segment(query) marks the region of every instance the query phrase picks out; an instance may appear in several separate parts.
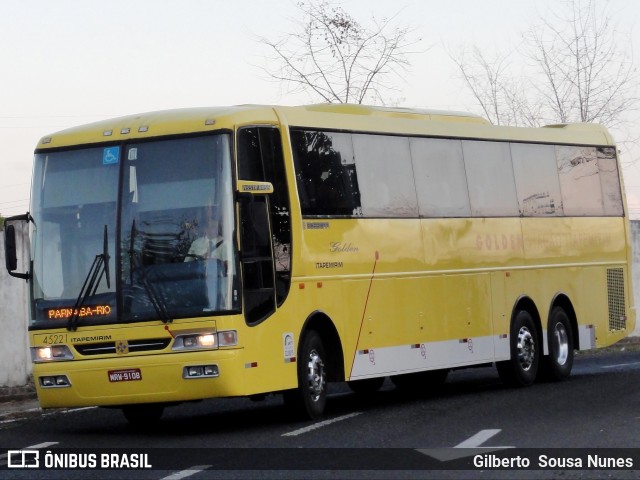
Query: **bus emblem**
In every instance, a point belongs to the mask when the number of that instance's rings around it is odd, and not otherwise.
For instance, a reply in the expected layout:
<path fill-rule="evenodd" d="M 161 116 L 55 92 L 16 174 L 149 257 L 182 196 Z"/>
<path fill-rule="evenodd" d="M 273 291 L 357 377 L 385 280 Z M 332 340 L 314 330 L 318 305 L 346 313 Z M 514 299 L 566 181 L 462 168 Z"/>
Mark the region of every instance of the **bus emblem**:
<path fill-rule="evenodd" d="M 125 340 L 118 340 L 116 344 L 116 353 L 121 355 L 123 354 L 127 354 L 129 353 L 129 349 L 128 342 Z"/>

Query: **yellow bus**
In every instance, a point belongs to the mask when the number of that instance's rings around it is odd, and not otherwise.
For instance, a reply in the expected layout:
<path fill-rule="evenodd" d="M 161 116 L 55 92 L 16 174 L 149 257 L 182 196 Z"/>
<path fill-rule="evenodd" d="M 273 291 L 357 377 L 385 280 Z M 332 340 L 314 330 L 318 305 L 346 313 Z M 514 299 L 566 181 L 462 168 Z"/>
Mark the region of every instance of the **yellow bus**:
<path fill-rule="evenodd" d="M 635 310 L 632 302 L 630 233 L 616 147 L 605 127 L 588 124 L 553 125 L 538 129 L 493 126 L 482 118 L 465 113 L 328 104 L 293 107 L 245 106 L 176 110 L 130 116 L 70 129 L 42 138 L 36 149 L 30 213 L 9 219 L 5 233 L 8 271 L 30 282 L 30 342 L 34 376 L 41 407 L 118 406 L 132 423 L 159 420 L 165 406 L 205 398 L 283 393 L 285 402 L 310 419 L 320 417 L 325 409 L 328 382 L 346 381 L 355 392 L 375 392 L 389 376 L 398 388 L 434 389 L 452 369 L 495 363 L 501 378 L 509 385 L 526 386 L 541 378 L 562 380 L 570 376 L 575 352 L 614 344 L 635 329 Z M 30 253 L 17 259 L 14 225 L 22 220 L 30 225 Z"/>

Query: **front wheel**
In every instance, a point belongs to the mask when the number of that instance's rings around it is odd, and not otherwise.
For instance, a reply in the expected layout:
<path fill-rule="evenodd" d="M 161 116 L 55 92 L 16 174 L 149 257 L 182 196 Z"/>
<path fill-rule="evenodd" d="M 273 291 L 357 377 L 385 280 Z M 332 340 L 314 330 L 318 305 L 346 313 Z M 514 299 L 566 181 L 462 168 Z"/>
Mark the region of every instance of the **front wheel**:
<path fill-rule="evenodd" d="M 506 385 L 519 387 L 531 385 L 535 380 L 538 372 L 539 360 L 541 350 L 535 323 L 530 313 L 524 310 L 520 310 L 516 314 L 511 327 L 510 344 L 510 352 L 511 356 L 510 360 L 499 362 L 497 366 L 500 377 Z"/>
<path fill-rule="evenodd" d="M 322 339 L 316 331 L 309 331 L 305 336 L 302 343 L 298 364 L 298 388 L 284 393 L 284 399 L 287 407 L 291 407 L 297 415 L 309 419 L 316 419 L 323 415 L 326 403 L 327 390 L 326 375 L 327 377 L 325 351 Z"/>

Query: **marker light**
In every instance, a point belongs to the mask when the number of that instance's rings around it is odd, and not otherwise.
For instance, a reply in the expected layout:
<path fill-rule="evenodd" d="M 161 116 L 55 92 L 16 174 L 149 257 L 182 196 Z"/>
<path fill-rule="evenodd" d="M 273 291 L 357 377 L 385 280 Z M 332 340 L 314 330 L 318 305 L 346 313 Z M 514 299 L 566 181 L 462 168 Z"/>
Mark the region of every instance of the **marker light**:
<path fill-rule="evenodd" d="M 43 376 L 39 378 L 39 383 L 42 388 L 53 388 L 70 387 L 71 383 L 66 375 L 56 375 L 54 376 Z"/>
<path fill-rule="evenodd" d="M 228 331 L 224 331 L 218 332 L 218 342 L 219 346 L 224 347 L 236 346 L 238 344 L 237 331 L 233 330 Z"/>
<path fill-rule="evenodd" d="M 65 345 L 55 345 L 53 346 L 31 347 L 32 361 L 37 363 L 41 362 L 54 361 L 73 360 L 73 355 L 69 348 Z"/>
<path fill-rule="evenodd" d="M 219 376 L 219 371 L 218 366 L 214 364 L 215 365 L 204 365 L 190 366 L 184 367 L 183 372 L 183 378 L 187 379 L 202 378 L 210 378 Z"/>

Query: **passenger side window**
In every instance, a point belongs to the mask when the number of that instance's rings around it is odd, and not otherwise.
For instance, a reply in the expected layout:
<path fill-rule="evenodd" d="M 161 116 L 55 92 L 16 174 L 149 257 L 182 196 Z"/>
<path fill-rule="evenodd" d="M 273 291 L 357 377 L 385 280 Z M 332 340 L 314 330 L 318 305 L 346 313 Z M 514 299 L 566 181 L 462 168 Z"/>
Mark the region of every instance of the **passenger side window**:
<path fill-rule="evenodd" d="M 514 142 L 511 146 L 511 151 L 519 205 L 522 216 L 563 216 L 562 199 L 555 157 L 555 147 L 550 145 L 518 144 Z"/>
<path fill-rule="evenodd" d="M 557 166 L 562 194 L 564 213 L 569 216 L 596 216 L 604 214 L 601 182 L 600 182 L 597 152 L 595 147 L 573 146 L 556 146 L 556 153 Z"/>
<path fill-rule="evenodd" d="M 362 214 L 367 217 L 393 217 L 397 218 L 418 216 L 418 207 L 408 137 L 355 134 L 352 136 L 361 201 Z"/>
<path fill-rule="evenodd" d="M 604 147 L 602 148 L 597 148 L 598 165 L 602 190 L 604 213 L 606 215 L 619 216 L 623 216 L 623 204 L 621 190 L 617 165 L 615 148 L 611 147 Z"/>
<path fill-rule="evenodd" d="M 463 141 L 462 143 L 467 181 L 468 185 L 472 217 L 497 217 L 520 216 L 516 195 L 513 170 L 508 143 L 480 141 Z"/>
<path fill-rule="evenodd" d="M 469 196 L 465 173 L 461 140 L 421 138 L 410 138 L 410 144 L 412 161 L 419 206 L 419 213 L 421 217 L 466 217 L 470 216 Z"/>
<path fill-rule="evenodd" d="M 362 215 L 360 192 L 358 184 L 351 134 L 342 133 L 298 130 L 292 129 L 291 136 L 298 191 L 303 215 L 308 216 L 357 216 Z"/>

